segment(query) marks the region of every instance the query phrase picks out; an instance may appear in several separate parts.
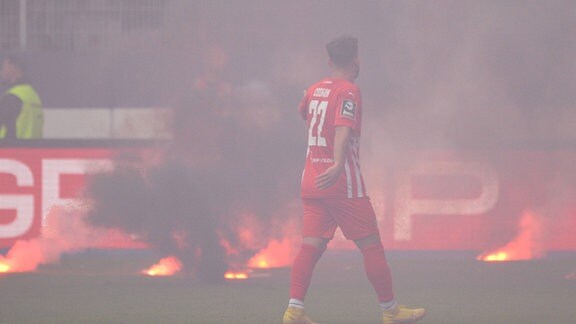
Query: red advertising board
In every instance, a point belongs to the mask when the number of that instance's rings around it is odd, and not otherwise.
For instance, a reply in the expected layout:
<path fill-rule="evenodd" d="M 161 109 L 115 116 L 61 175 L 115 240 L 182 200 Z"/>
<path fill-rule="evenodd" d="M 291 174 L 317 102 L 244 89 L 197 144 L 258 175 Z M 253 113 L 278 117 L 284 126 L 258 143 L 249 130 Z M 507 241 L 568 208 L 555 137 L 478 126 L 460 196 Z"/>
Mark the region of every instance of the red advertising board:
<path fill-rule="evenodd" d="M 488 250 L 506 244 L 523 230 L 522 218 L 529 213 L 535 221 L 530 224 L 536 228 L 528 229 L 534 243 L 547 250 L 576 250 L 576 236 L 572 233 L 576 225 L 576 175 L 573 170 L 576 165 L 576 151 L 568 150 L 526 151 L 508 150 L 486 158 L 477 153 L 431 152 L 412 152 L 408 163 L 395 161 L 375 163 L 365 171 L 371 197 L 378 215 L 383 241 L 388 249 L 430 250 Z M 0 149 L 0 247 L 8 247 L 17 240 L 37 236 L 48 210 L 53 206 L 71 204 L 86 185 L 86 174 L 109 168 L 113 157 L 119 152 L 118 148 L 77 147 L 51 148 L 21 147 Z"/>
<path fill-rule="evenodd" d="M 87 173 L 110 167 L 110 159 L 114 153 L 112 149 L 90 148 L 86 149 L 80 148 L 8 148 L 0 150 L 0 246 L 9 246 L 17 240 L 30 238 L 38 235 L 44 218 L 52 206 L 70 204 L 77 197 L 84 187 Z"/>
<path fill-rule="evenodd" d="M 515 148 L 506 149 L 475 151 L 422 151 L 400 152 L 392 159 L 371 164 L 365 169 L 372 200 L 378 215 L 382 238 L 387 249 L 414 250 L 462 250 L 485 251 L 501 247 L 515 240 L 522 240 L 526 248 L 541 251 L 576 251 L 576 237 L 573 233 L 576 226 L 576 150 L 547 148 L 540 150 Z"/>

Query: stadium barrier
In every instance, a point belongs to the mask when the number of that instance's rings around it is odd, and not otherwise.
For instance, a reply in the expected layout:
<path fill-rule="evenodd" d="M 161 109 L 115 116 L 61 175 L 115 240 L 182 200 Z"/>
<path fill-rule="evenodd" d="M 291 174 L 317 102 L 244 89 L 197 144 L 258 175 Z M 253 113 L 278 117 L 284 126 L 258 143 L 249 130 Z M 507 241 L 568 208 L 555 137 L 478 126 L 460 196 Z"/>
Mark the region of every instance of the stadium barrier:
<path fill-rule="evenodd" d="M 49 139 L 166 139 L 172 137 L 170 124 L 172 109 L 160 107 L 147 108 L 139 107 L 118 107 L 116 108 L 45 108 L 44 138 Z"/>
<path fill-rule="evenodd" d="M 86 187 L 86 182 L 89 175 L 110 170 L 117 156 L 146 150 L 158 142 L 149 140 L 75 140 L 71 139 L 63 140 L 50 140 L 3 141 L 0 150 L 0 248 L 10 246 L 18 240 L 29 239 L 38 236 L 46 222 L 46 218 L 52 208 L 74 206 L 81 202 L 81 197 Z"/>
<path fill-rule="evenodd" d="M 522 239 L 528 249 L 539 251 L 555 250 L 562 251 L 576 251 L 576 239 L 572 229 L 576 227 L 576 174 L 572 171 L 576 161 L 576 150 L 571 147 L 558 147 L 538 150 L 521 148 L 496 151 L 489 155 L 484 152 L 444 151 L 410 152 L 410 162 L 382 167 L 377 178 L 368 174 L 371 195 L 377 214 L 384 243 L 390 250 L 470 250 L 485 251 Z M 87 174 L 109 168 L 117 155 L 127 151 L 151 149 L 155 144 L 148 140 L 42 140 L 44 141 L 4 142 L 0 152 L 0 246 L 8 246 L 18 240 L 37 236 L 49 209 L 54 206 L 72 203 L 85 187 Z M 332 245 L 339 246 L 340 238 Z"/>

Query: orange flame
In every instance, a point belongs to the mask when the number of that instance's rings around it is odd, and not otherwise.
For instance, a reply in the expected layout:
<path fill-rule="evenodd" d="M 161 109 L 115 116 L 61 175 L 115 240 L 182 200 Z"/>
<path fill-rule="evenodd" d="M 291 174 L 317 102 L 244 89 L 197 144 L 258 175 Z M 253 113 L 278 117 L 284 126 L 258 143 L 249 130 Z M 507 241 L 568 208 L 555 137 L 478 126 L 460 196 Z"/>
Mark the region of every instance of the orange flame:
<path fill-rule="evenodd" d="M 484 253 L 478 256 L 477 260 L 489 262 L 496 262 L 518 260 L 527 260 L 539 258 L 543 257 L 543 252 L 540 246 L 541 230 L 541 223 L 533 213 L 526 211 L 521 218 L 519 226 L 519 232 L 515 238 L 504 246 L 494 251 L 488 253 Z"/>
<path fill-rule="evenodd" d="M 4 258 L 0 256 L 0 273 L 6 273 L 10 271 L 11 267 L 8 261 L 4 259 Z"/>
<path fill-rule="evenodd" d="M 37 237 L 29 240 L 20 240 L 16 241 L 6 254 L 6 257 L 0 256 L 0 272 L 4 273 L 9 272 L 28 272 L 35 271 L 40 264 L 44 264 L 56 262 L 58 261 L 61 253 L 65 249 L 62 242 L 54 239 L 48 239 L 44 237 Z"/>
<path fill-rule="evenodd" d="M 251 268 L 263 268 L 282 267 L 289 266 L 291 261 L 291 257 L 292 249 L 293 242 L 288 239 L 279 240 L 271 240 L 266 248 L 262 250 L 257 254 L 249 260 L 248 265 Z"/>
<path fill-rule="evenodd" d="M 289 266 L 292 260 L 295 244 L 299 243 L 300 237 L 298 233 L 298 224 L 295 217 L 287 218 L 291 221 L 282 220 L 271 223 L 262 222 L 255 214 L 249 213 L 244 213 L 239 216 L 236 222 L 231 225 L 237 236 L 237 241 L 233 242 L 228 241 L 223 233 L 221 233 L 221 244 L 225 248 L 229 262 L 233 270 L 244 269 L 255 269 L 272 268 Z M 248 260 L 244 259 L 246 254 L 253 251 L 259 251 L 254 255 Z"/>
<path fill-rule="evenodd" d="M 23 240 L 17 240 L 11 247 L 5 257 L 0 256 L 0 273 L 13 272 L 35 272 L 40 265 L 45 264 L 58 263 L 63 253 L 76 253 L 91 247 L 109 247 L 120 246 L 145 247 L 145 245 L 136 242 L 128 235 L 118 230 L 113 230 L 91 227 L 85 220 L 86 211 L 83 206 L 53 206 L 47 214 L 44 225 L 39 236 Z"/>
<path fill-rule="evenodd" d="M 291 255 L 293 242 L 288 239 L 284 239 L 280 240 L 271 240 L 266 247 L 253 257 L 249 261 L 247 265 L 250 269 L 246 271 L 227 271 L 224 276 L 226 280 L 244 280 L 249 278 L 252 271 L 251 269 L 262 269 L 288 266 L 291 261 Z"/>
<path fill-rule="evenodd" d="M 145 274 L 151 276 L 171 276 L 179 272 L 182 266 L 180 260 L 175 257 L 171 256 L 170 257 L 162 258 L 159 262 L 148 269 L 141 271 Z"/>

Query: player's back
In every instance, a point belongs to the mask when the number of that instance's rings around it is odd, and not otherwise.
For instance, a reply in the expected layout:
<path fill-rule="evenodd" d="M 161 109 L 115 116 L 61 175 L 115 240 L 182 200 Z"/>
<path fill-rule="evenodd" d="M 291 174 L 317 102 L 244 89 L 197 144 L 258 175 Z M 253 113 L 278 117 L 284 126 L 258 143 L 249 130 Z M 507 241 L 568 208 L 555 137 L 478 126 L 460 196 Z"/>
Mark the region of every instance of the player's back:
<path fill-rule="evenodd" d="M 351 198 L 365 195 L 363 181 L 361 177 L 359 166 L 359 141 L 361 125 L 361 97 L 358 87 L 349 81 L 342 79 L 327 78 L 316 83 L 309 88 L 299 107 L 300 115 L 307 120 L 308 132 L 308 149 L 306 163 L 302 181 L 302 195 L 306 197 L 347 197 Z M 314 187 L 314 178 L 323 172 L 334 163 L 334 138 L 336 126 L 346 126 L 352 129 L 351 138 L 347 153 L 345 164 L 345 170 L 335 185 L 325 190 L 320 191 Z"/>

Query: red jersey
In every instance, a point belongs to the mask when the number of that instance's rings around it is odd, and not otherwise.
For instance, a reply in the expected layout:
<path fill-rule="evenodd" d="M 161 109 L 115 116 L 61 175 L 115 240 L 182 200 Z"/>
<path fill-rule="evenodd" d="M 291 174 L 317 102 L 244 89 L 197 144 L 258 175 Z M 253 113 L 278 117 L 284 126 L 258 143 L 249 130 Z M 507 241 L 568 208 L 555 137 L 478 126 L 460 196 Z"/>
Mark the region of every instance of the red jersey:
<path fill-rule="evenodd" d="M 319 198 L 323 197 L 342 198 L 358 198 L 366 196 L 364 182 L 360 171 L 359 156 L 359 144 L 361 129 L 362 105 L 360 91 L 356 85 L 343 79 L 326 78 L 311 86 L 307 91 L 299 107 L 300 114 L 307 121 L 308 133 L 308 146 L 305 166 L 302 177 L 302 189 L 301 194 L 303 198 Z M 336 183 L 324 190 L 320 190 L 315 187 L 315 178 L 329 167 L 334 164 L 334 139 L 336 126 L 346 126 L 351 128 L 351 135 L 346 155 L 344 169 Z"/>

